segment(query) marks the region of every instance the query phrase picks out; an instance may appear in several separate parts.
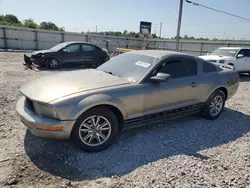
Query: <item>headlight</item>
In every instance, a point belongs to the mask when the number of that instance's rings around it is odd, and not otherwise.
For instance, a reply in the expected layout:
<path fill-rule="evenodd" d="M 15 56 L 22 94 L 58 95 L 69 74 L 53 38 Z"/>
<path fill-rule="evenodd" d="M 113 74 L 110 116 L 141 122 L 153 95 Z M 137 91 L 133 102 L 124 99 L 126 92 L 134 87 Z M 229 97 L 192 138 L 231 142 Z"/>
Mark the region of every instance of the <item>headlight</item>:
<path fill-rule="evenodd" d="M 218 62 L 223 64 L 225 61 L 226 60 L 221 60 Z"/>
<path fill-rule="evenodd" d="M 44 54 L 39 54 L 36 56 L 43 58 L 44 56 Z"/>
<path fill-rule="evenodd" d="M 33 102 L 34 108 L 36 113 L 39 115 L 46 117 L 55 119 L 59 119 L 58 116 L 57 112 L 55 110 L 53 107 L 46 104 L 38 103 L 37 102 Z"/>

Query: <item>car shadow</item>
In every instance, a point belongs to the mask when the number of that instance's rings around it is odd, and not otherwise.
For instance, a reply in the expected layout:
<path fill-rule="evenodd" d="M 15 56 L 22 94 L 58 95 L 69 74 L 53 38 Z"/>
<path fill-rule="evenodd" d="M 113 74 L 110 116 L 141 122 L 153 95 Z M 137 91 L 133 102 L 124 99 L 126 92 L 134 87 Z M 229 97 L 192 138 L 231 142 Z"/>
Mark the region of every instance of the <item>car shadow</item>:
<path fill-rule="evenodd" d="M 177 155 L 187 155 L 199 158 L 204 161 L 210 157 L 202 154 L 202 150 L 213 148 L 234 141 L 250 131 L 250 116 L 237 111 L 226 108 L 218 120 L 210 121 L 194 116 L 168 122 L 167 125 L 163 125 L 147 126 L 122 132 L 115 144 L 103 151 L 96 153 L 87 153 L 79 150 L 74 147 L 68 141 L 54 141 L 41 139 L 34 136 L 27 130 L 24 141 L 24 146 L 27 154 L 33 163 L 40 169 L 53 175 L 73 181 L 93 180 L 98 178 L 116 176 L 127 174 L 139 167 L 155 161 Z"/>
<path fill-rule="evenodd" d="M 250 75 L 248 74 L 240 74 L 240 82 L 250 82 Z"/>

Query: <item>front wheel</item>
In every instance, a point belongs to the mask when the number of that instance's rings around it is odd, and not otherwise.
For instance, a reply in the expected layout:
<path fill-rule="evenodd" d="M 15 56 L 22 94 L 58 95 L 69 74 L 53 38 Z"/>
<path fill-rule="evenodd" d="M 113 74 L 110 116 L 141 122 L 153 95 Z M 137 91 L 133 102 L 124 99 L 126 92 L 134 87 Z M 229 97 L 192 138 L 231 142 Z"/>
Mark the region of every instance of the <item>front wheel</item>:
<path fill-rule="evenodd" d="M 202 113 L 202 116 L 207 119 L 212 120 L 217 119 L 220 115 L 225 105 L 225 100 L 226 98 L 224 93 L 220 90 L 216 90 L 209 98 L 206 103 L 204 107 L 204 109 Z"/>
<path fill-rule="evenodd" d="M 47 60 L 47 68 L 52 69 L 59 69 L 60 67 L 60 63 L 57 59 L 53 58 L 51 58 Z"/>
<path fill-rule="evenodd" d="M 81 116 L 78 119 L 72 131 L 71 137 L 77 147 L 84 150 L 84 151 L 91 152 L 97 152 L 105 149 L 109 147 L 115 140 L 119 132 L 118 123 L 118 121 L 116 117 L 113 112 L 108 109 L 104 108 L 94 108 L 89 110 Z"/>

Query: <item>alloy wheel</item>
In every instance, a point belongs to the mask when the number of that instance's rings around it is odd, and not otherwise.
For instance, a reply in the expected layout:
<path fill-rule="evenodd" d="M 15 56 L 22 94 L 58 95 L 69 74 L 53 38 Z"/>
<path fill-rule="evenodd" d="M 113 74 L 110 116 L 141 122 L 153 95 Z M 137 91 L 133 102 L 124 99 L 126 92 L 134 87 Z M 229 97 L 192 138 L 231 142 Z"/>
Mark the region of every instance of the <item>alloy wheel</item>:
<path fill-rule="evenodd" d="M 59 66 L 59 62 L 55 59 L 51 59 L 50 66 L 52 68 L 58 68 Z"/>
<path fill-rule="evenodd" d="M 212 101 L 211 100 L 210 109 L 210 114 L 213 116 L 215 116 L 219 114 L 223 107 L 223 98 L 221 96 L 217 95 L 217 97 L 216 95 Z"/>
<path fill-rule="evenodd" d="M 97 115 L 95 115 L 87 118 L 82 122 L 79 128 L 79 136 L 82 142 L 87 145 L 90 146 L 97 146 L 102 144 L 106 142 L 110 136 L 111 132 L 111 125 L 110 123 L 105 117 Z"/>

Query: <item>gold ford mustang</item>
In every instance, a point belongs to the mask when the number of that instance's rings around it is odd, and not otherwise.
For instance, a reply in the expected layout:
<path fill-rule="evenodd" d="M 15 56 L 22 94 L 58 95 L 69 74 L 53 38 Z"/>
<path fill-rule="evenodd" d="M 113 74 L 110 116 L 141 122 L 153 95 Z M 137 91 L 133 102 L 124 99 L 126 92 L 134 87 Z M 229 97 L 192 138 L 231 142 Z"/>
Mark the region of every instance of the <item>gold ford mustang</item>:
<path fill-rule="evenodd" d="M 89 69 L 59 73 L 37 79 L 23 85 L 20 90 L 23 95 L 18 102 L 16 108 L 22 123 L 35 135 L 41 137 L 59 139 L 67 139 L 71 138 L 77 146 L 86 151 L 94 152 L 103 150 L 113 143 L 121 130 L 125 129 L 162 121 L 172 118 L 199 113 L 204 117 L 208 119 L 216 119 L 221 113 L 224 107 L 226 100 L 232 97 L 237 91 L 239 84 L 239 75 L 229 66 L 219 64 L 215 65 L 198 57 L 176 52 L 157 50 L 138 50 L 140 51 L 127 52 L 113 58 L 95 69 Z"/>

